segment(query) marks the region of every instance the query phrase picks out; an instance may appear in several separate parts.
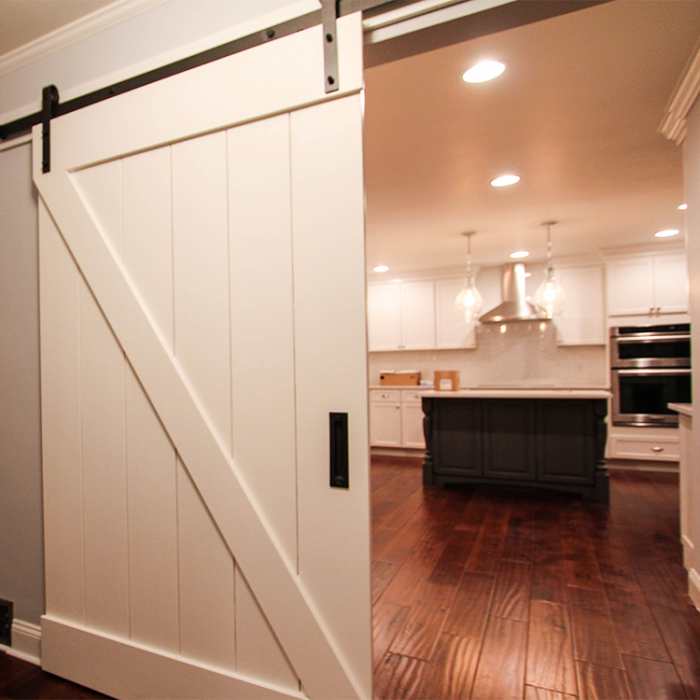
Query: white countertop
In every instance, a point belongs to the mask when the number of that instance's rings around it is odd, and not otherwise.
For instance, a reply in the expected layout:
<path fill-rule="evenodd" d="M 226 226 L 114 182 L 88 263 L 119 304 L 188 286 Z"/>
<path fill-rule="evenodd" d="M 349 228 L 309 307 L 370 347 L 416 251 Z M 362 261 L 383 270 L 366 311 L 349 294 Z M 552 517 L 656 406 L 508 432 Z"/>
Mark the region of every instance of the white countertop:
<path fill-rule="evenodd" d="M 456 391 L 441 391 L 429 390 L 421 393 L 424 397 L 441 398 L 540 398 L 544 399 L 553 398 L 559 399 L 566 398 L 597 399 L 608 399 L 611 395 L 610 391 L 603 389 L 571 389 L 501 388 L 481 388 L 477 389 L 463 389 Z"/>
<path fill-rule="evenodd" d="M 692 404 L 678 403 L 669 403 L 668 406 L 670 409 L 684 415 L 691 416 L 692 418 L 693 412 L 693 408 Z"/>

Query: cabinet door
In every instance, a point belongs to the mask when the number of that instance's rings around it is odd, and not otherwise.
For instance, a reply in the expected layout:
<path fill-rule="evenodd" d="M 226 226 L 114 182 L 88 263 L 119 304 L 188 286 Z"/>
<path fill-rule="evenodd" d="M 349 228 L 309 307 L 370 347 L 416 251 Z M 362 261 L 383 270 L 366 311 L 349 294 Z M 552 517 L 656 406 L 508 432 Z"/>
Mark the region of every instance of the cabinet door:
<path fill-rule="evenodd" d="M 688 309 L 688 281 L 687 258 L 684 253 L 677 253 L 655 256 L 654 263 L 655 305 L 660 313 L 685 313 Z"/>
<path fill-rule="evenodd" d="M 401 324 L 402 348 L 412 350 L 435 349 L 435 286 L 433 281 L 401 282 Z"/>
<path fill-rule="evenodd" d="M 401 415 L 402 423 L 402 446 L 409 448 L 425 448 L 425 441 L 423 429 L 423 417 L 424 417 L 420 395 L 411 391 L 402 391 Z"/>
<path fill-rule="evenodd" d="M 592 416 L 592 402 L 588 400 L 564 399 L 549 399 L 537 402 L 538 464 L 538 481 L 553 483 L 590 483 L 595 469 L 595 439 L 594 428 L 595 422 Z"/>
<path fill-rule="evenodd" d="M 400 447 L 402 442 L 401 421 L 401 390 L 371 390 L 370 395 L 370 444 L 373 446 Z"/>
<path fill-rule="evenodd" d="M 368 345 L 370 351 L 395 350 L 401 349 L 401 292 L 400 285 L 396 283 L 371 285 L 368 286 Z"/>
<path fill-rule="evenodd" d="M 435 472 L 440 475 L 475 476 L 482 476 L 482 443 L 481 400 L 459 399 L 433 400 L 433 445 Z"/>
<path fill-rule="evenodd" d="M 555 320 L 557 331 L 557 342 L 561 345 L 602 345 L 606 344 L 603 290 L 603 266 L 591 266 L 556 269 L 557 276 L 566 296 L 565 306 L 562 316 Z"/>
<path fill-rule="evenodd" d="M 459 317 L 455 309 L 455 300 L 465 283 L 464 277 L 456 279 L 440 280 L 435 282 L 436 304 L 436 347 L 440 349 L 461 348 L 476 348 L 475 330 L 476 322 L 467 323 Z"/>
<path fill-rule="evenodd" d="M 483 400 L 483 426 L 484 444 L 483 453 L 485 477 L 531 481 L 535 479 L 536 469 L 535 434 L 535 418 L 534 401 L 519 399 L 511 400 L 505 399 Z"/>
<path fill-rule="evenodd" d="M 652 257 L 637 257 L 610 261 L 607 265 L 607 300 L 609 316 L 630 315 L 648 315 L 656 305 L 654 295 L 654 266 Z"/>

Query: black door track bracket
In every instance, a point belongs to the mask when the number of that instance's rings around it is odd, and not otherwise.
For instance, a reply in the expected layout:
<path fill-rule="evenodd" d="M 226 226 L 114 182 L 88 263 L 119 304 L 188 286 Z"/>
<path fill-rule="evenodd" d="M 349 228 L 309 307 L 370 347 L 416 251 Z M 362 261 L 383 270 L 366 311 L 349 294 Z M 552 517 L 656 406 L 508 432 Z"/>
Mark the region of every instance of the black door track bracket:
<path fill-rule="evenodd" d="M 338 75 L 337 29 L 338 8 L 338 4 L 337 0 L 322 0 L 322 21 L 324 52 L 325 92 L 330 93 L 339 90 Z"/>
<path fill-rule="evenodd" d="M 42 172 L 46 173 L 50 172 L 51 166 L 50 129 L 51 118 L 57 116 L 57 111 L 59 100 L 59 95 L 58 90 L 55 85 L 50 85 L 42 89 Z"/>

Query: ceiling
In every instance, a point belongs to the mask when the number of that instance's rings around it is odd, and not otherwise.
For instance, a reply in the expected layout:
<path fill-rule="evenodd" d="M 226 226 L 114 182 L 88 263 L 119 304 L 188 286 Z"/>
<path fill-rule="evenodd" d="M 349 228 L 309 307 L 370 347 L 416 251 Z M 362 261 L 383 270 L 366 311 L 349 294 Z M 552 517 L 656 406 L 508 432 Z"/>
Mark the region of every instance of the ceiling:
<path fill-rule="evenodd" d="M 600 255 L 600 251 L 618 246 L 665 245 L 652 235 L 660 229 L 683 228 L 685 215 L 676 208 L 683 200 L 681 149 L 657 132 L 665 108 L 700 34 L 700 2 L 696 0 L 617 0 L 580 11 L 366 69 L 365 160 L 367 201 L 367 270 L 382 263 L 391 269 L 385 275 L 464 264 L 466 248 L 461 232 L 475 229 L 471 252 L 475 265 L 496 265 L 508 262 L 511 251 L 530 250 L 528 261 L 543 261 L 547 247 L 542 221 L 559 221 L 552 231 L 554 262 L 563 257 Z M 460 79 L 465 69 L 484 57 L 506 63 L 506 72 L 492 82 L 470 85 Z M 516 172 L 522 181 L 509 188 L 491 188 L 490 180 L 505 172 Z"/>

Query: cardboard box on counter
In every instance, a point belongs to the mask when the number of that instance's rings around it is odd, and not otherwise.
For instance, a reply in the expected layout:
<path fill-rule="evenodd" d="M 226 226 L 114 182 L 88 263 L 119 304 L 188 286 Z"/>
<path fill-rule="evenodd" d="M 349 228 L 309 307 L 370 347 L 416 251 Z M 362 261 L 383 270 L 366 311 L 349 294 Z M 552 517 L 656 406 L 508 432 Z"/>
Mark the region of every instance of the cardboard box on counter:
<path fill-rule="evenodd" d="M 380 371 L 380 386 L 415 386 L 419 385 L 421 374 L 419 371 L 411 370 L 406 370 L 402 371 Z"/>
<path fill-rule="evenodd" d="M 435 370 L 434 375 L 434 388 L 438 391 L 458 391 L 460 388 L 460 371 L 455 371 Z"/>

